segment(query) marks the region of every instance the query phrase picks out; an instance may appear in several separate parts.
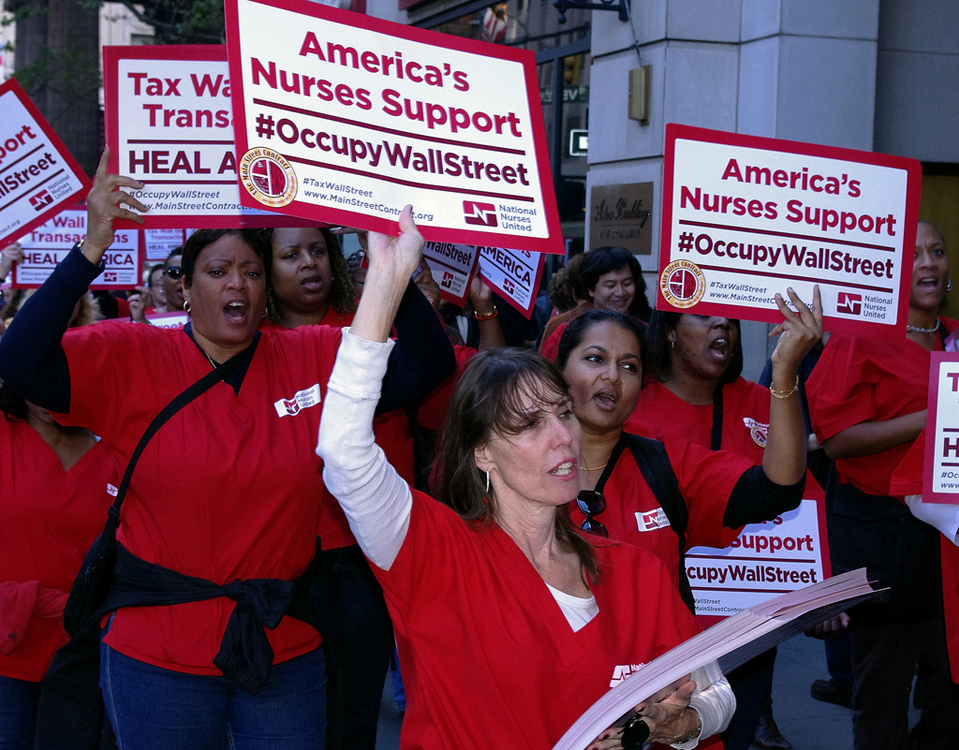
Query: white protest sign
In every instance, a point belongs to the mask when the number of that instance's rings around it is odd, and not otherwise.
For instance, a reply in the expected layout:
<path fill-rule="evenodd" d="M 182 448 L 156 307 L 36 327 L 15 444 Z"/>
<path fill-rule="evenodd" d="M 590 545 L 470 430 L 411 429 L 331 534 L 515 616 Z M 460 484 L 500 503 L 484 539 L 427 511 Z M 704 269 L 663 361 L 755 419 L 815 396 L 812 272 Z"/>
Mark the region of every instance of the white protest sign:
<path fill-rule="evenodd" d="M 0 247 L 5 246 L 11 238 L 24 233 L 43 223 L 51 215 L 74 203 L 86 193 L 91 185 L 77 163 L 15 80 L 11 79 L 0 86 Z"/>
<path fill-rule="evenodd" d="M 483 276 L 510 304 L 529 318 L 537 296 L 544 260 L 542 253 L 519 250 L 513 250 L 495 247 L 480 247 L 479 268 Z"/>
<path fill-rule="evenodd" d="M 229 73 L 224 46 L 154 46 L 104 47 L 104 89 L 107 142 L 111 149 L 110 171 L 135 178 L 146 184 L 144 189 L 132 193 L 151 209 L 146 217 L 149 228 L 178 228 L 188 225 L 207 228 L 254 226 L 274 226 L 290 222 L 289 218 L 239 204 Z M 130 221 L 116 226 L 135 226 Z"/>
<path fill-rule="evenodd" d="M 63 211 L 18 239 L 23 251 L 23 262 L 16 264 L 13 270 L 13 288 L 28 288 L 39 287 L 47 278 L 55 267 L 86 234 L 86 209 L 75 208 Z M 140 231 L 135 229 L 117 229 L 114 234 L 114 241 L 103 257 L 106 269 L 90 284 L 90 289 L 131 289 L 141 284 L 142 272 L 140 257 Z"/>
<path fill-rule="evenodd" d="M 797 509 L 783 514 L 775 520 L 746 526 L 736 541 L 724 550 L 702 547 L 691 548 L 686 555 L 686 570 L 696 603 L 696 615 L 711 617 L 726 617 L 777 595 L 821 581 L 829 575 L 824 522 L 819 513 L 819 503 L 813 499 L 804 499 Z"/>
<path fill-rule="evenodd" d="M 242 203 L 305 217 L 396 234 L 396 219 L 405 204 L 412 204 L 419 229 L 428 240 L 469 244 L 500 244 L 521 249 L 561 253 L 564 249 L 549 164 L 533 53 L 428 31 L 299 0 L 228 0 L 225 7 Z"/>
<path fill-rule="evenodd" d="M 168 229 L 143 229 L 145 258 L 148 263 L 155 263 L 165 261 L 170 252 L 177 248 L 181 248 L 184 243 L 186 234 L 185 229 Z"/>
<path fill-rule="evenodd" d="M 445 243 L 426 242 L 422 253 L 429 266 L 434 280 L 438 284 L 442 298 L 460 306 L 464 305 L 469 293 L 469 287 L 477 257 L 477 250 L 476 246 Z"/>
<path fill-rule="evenodd" d="M 657 308 L 772 322 L 782 320 L 773 297 L 791 286 L 808 303 L 815 283 L 820 286 L 827 330 L 878 338 L 897 338 L 903 336 L 910 286 L 922 167 L 913 159 L 713 131 L 671 124 L 667 126 L 662 238 Z"/>
<path fill-rule="evenodd" d="M 929 386 L 923 474 L 923 501 L 953 504 L 959 503 L 959 353 L 952 351 L 931 353 L 930 377 Z"/>
<path fill-rule="evenodd" d="M 173 329 L 183 328 L 189 320 L 187 313 L 182 311 L 175 311 L 166 313 L 157 313 L 147 314 L 145 317 L 148 322 L 155 327 Z"/>

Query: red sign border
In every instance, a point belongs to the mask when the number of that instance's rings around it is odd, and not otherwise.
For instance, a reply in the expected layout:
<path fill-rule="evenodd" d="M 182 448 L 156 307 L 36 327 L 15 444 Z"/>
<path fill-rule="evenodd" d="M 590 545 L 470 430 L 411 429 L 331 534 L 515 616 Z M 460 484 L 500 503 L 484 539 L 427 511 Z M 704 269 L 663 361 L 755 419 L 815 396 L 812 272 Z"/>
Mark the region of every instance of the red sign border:
<path fill-rule="evenodd" d="M 131 45 L 127 46 L 103 46 L 104 124 L 107 144 L 111 150 L 108 168 L 111 173 L 121 174 L 118 124 L 119 114 L 119 90 L 118 67 L 121 60 L 194 60 L 200 62 L 228 62 L 226 45 Z M 274 212 L 272 215 L 248 216 L 233 214 L 180 214 L 168 216 L 152 216 L 148 213 L 144 214 L 150 228 L 252 228 L 269 227 L 312 226 L 316 223 Z M 114 225 L 119 228 L 141 228 L 139 224 L 129 220 L 117 219 Z M 234 148 L 235 155 L 235 129 L 232 129 Z M 235 102 L 231 94 L 231 108 Z M 254 208 L 264 209 L 258 205 Z"/>
<path fill-rule="evenodd" d="M 137 260 L 136 284 L 134 286 L 142 284 L 145 267 L 145 240 L 144 235 L 137 224 L 132 223 L 132 231 L 136 231 L 136 247 L 135 251 Z M 91 290 L 131 290 L 130 286 L 124 284 L 92 283 L 87 287 Z M 22 283 L 17 281 L 17 268 L 15 265 L 12 271 L 12 279 L 11 288 L 16 289 L 37 289 L 44 283 Z M 86 202 L 79 202 L 58 211 L 58 215 L 67 211 L 75 211 L 80 214 L 86 215 Z M 114 230 L 127 230 L 127 228 L 114 225 Z"/>
<path fill-rule="evenodd" d="M 548 155 L 534 52 L 443 34 L 302 0 L 244 0 L 267 6 L 433 46 L 521 63 L 524 68 L 526 88 L 541 188 L 542 205 L 546 216 L 548 235 L 543 239 L 508 234 L 475 232 L 470 230 L 439 227 L 420 227 L 421 234 L 429 241 L 486 246 L 508 247 L 551 254 L 566 254 Z M 224 5 L 234 122 L 246 122 L 242 80 L 243 55 L 238 41 L 238 3 L 242 0 L 226 0 Z M 391 235 L 398 234 L 397 221 L 337 208 L 318 208 L 294 199 L 290 204 L 275 210 L 289 215 L 303 217 L 305 212 L 322 210 L 324 218 L 320 221 L 347 226 L 357 226 Z M 246 153 L 249 147 L 245 128 L 235 128 L 235 139 L 238 153 Z M 242 206 L 261 207 L 241 186 L 240 197 Z"/>
<path fill-rule="evenodd" d="M 959 492 L 949 493 L 937 492 L 933 490 L 934 455 L 936 448 L 936 437 L 938 421 L 938 408 L 939 370 L 941 362 L 954 362 L 959 363 L 959 352 L 949 351 L 932 351 L 930 359 L 930 371 L 927 400 L 927 422 L 925 432 L 925 440 L 923 462 L 922 495 L 924 503 L 959 504 Z"/>
<path fill-rule="evenodd" d="M 492 288 L 515 309 L 523 314 L 527 319 L 531 318 L 533 309 L 538 298 L 540 285 L 545 262 L 545 254 L 540 253 L 535 274 L 535 279 L 531 287 L 530 303 L 527 309 L 523 307 L 506 291 L 482 274 L 480 261 L 482 252 L 478 250 L 476 257 L 477 261 L 474 273 L 479 273 L 483 281 Z M 514 248 L 499 248 L 514 252 Z M 479 247 L 497 247 L 490 245 L 485 245 Z"/>
<path fill-rule="evenodd" d="M 17 227 L 9 233 L 0 237 L 0 247 L 6 246 L 11 238 L 18 237 L 28 233 L 38 226 L 46 222 L 49 218 L 77 202 L 78 197 L 83 201 L 92 185 L 91 181 L 62 141 L 17 81 L 12 78 L 0 85 L 0 97 L 8 93 L 13 93 L 31 116 L 71 171 L 81 184 L 80 189 L 71 193 L 25 224 Z"/>
<path fill-rule="evenodd" d="M 884 340 L 899 340 L 904 337 L 910 292 L 916 231 L 919 215 L 922 169 L 919 161 L 910 158 L 844 148 L 720 131 L 668 122 L 665 129 L 665 143 L 662 198 L 662 222 L 658 282 L 670 260 L 675 144 L 676 140 L 690 140 L 850 161 L 903 170 L 907 176 L 905 215 L 903 229 L 902 278 L 900 284 L 897 318 L 899 322 L 894 326 L 824 316 L 824 326 L 827 331 Z M 702 315 L 715 315 L 776 324 L 782 321 L 779 312 L 740 305 L 701 302 L 681 311 Z M 657 282 L 656 310 L 677 311 L 663 296 Z"/>

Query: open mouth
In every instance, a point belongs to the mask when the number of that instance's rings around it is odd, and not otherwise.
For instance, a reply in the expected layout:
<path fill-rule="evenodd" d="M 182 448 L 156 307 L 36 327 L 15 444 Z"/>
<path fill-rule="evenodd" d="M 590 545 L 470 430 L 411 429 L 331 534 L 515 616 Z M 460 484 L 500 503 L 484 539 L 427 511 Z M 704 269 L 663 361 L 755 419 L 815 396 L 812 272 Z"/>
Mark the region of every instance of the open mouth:
<path fill-rule="evenodd" d="M 730 355 L 730 341 L 725 337 L 718 338 L 710 344 L 709 349 L 714 359 L 721 361 L 726 361 Z"/>
<path fill-rule="evenodd" d="M 243 322 L 246 317 L 248 309 L 247 305 L 241 302 L 233 301 L 224 306 L 223 310 L 228 319 L 234 322 Z"/>
<path fill-rule="evenodd" d="M 548 473 L 554 476 L 561 477 L 568 477 L 572 475 L 576 472 L 576 462 L 572 460 L 562 463 Z"/>
<path fill-rule="evenodd" d="M 618 395 L 614 392 L 610 390 L 602 390 L 594 395 L 593 399 L 599 408 L 606 411 L 612 410 L 618 402 Z"/>
<path fill-rule="evenodd" d="M 323 279 L 319 276 L 311 276 L 306 278 L 301 282 L 301 286 L 308 291 L 317 291 L 323 288 Z"/>

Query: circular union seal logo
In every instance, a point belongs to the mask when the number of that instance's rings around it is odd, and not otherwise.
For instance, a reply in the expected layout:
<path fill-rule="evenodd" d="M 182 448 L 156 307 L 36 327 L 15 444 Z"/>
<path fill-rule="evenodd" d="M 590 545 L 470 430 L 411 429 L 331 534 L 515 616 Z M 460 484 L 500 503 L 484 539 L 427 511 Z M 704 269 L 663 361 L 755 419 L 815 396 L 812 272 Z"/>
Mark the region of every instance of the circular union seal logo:
<path fill-rule="evenodd" d="M 258 147 L 246 152 L 240 161 L 239 170 L 242 183 L 249 194 L 262 204 L 275 208 L 285 206 L 292 202 L 297 192 L 297 178 L 292 166 L 282 155 L 268 148 Z"/>
<path fill-rule="evenodd" d="M 660 284 L 660 290 L 664 298 L 674 307 L 682 309 L 687 309 L 697 304 L 703 298 L 705 291 L 705 280 L 702 272 L 693 262 L 686 260 L 677 260 L 666 266 L 661 275 Z"/>

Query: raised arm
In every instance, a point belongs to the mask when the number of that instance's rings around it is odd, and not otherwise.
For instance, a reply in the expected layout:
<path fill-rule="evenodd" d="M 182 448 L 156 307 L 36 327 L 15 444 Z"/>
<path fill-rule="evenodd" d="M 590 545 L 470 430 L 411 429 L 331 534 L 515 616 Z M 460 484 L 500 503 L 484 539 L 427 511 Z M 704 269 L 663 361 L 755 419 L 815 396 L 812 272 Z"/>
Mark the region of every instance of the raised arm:
<path fill-rule="evenodd" d="M 143 224 L 142 216 L 122 207 L 123 203 L 142 212 L 148 209 L 119 187 L 140 188 L 142 184 L 132 179 L 106 173 L 109 149 L 102 155 L 91 191 L 87 197 L 87 233 L 80 250 L 71 252 L 54 270 L 48 279 L 19 312 L 0 343 L 0 377 L 25 399 L 51 411 L 66 412 L 70 407 L 70 384 L 68 364 L 61 343 L 77 300 L 86 292 L 89 285 L 102 271 L 99 264 L 103 254 L 113 241 L 113 222 L 115 218 L 128 218 Z"/>
<path fill-rule="evenodd" d="M 419 257 L 423 242 L 413 222 L 411 207 L 407 206 L 400 215 L 400 235 L 397 239 L 370 232 L 369 266 L 363 295 L 349 332 L 345 332 L 329 382 L 316 452 L 324 461 L 323 481 L 340 503 L 360 546 L 373 563 L 386 570 L 392 565 L 407 533 L 412 502 L 409 488 L 387 461 L 382 451 L 373 441 L 372 422 L 391 345 L 387 341 L 400 300 Z"/>
<path fill-rule="evenodd" d="M 776 294 L 776 301 L 784 319 L 769 335 L 781 337 L 772 356 L 772 381 L 770 387 L 770 424 L 762 465 L 766 478 L 779 485 L 794 485 L 803 479 L 806 467 L 806 437 L 798 395 L 798 368 L 804 357 L 822 336 L 822 308 L 818 284 L 813 291 L 812 309 L 806 306 L 791 288 L 788 293 L 796 311 L 791 310 L 780 295 Z"/>

